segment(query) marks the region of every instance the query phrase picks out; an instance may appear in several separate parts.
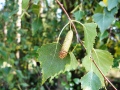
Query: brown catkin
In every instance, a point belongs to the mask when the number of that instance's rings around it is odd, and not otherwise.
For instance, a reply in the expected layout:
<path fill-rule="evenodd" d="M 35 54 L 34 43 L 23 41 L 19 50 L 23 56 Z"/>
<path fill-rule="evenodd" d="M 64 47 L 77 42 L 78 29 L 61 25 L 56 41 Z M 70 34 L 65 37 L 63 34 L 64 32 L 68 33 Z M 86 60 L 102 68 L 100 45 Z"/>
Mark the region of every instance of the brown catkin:
<path fill-rule="evenodd" d="M 69 49 L 72 42 L 73 35 L 73 31 L 72 30 L 68 31 L 68 32 L 63 43 L 61 50 L 59 54 L 59 57 L 62 59 L 66 57 Z"/>

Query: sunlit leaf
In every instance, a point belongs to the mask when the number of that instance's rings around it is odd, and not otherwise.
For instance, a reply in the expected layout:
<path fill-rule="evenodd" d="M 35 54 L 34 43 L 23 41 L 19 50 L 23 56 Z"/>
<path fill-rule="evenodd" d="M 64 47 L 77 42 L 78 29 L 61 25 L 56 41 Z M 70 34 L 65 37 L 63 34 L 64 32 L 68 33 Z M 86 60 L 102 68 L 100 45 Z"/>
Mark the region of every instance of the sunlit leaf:
<path fill-rule="evenodd" d="M 76 58 L 72 52 L 70 52 L 70 64 L 66 65 L 65 71 L 68 71 L 76 69 L 78 66 L 78 60 L 77 62 Z"/>
<path fill-rule="evenodd" d="M 85 41 L 85 45 L 88 55 L 93 47 L 93 43 L 95 42 L 95 37 L 97 36 L 96 29 L 97 25 L 94 23 L 88 23 L 84 24 L 84 31 Z"/>
<path fill-rule="evenodd" d="M 113 58 L 111 54 L 107 51 L 96 49 L 97 50 L 93 50 L 92 55 L 91 55 L 97 65 L 103 73 L 105 76 L 107 74 L 110 69 L 111 65 L 112 67 L 113 62 Z M 91 71 L 92 70 L 100 79 L 103 86 L 104 86 L 104 79 L 101 74 L 96 67 L 92 61 L 89 56 L 86 56 L 83 60 L 83 65 L 87 71 Z"/>
<path fill-rule="evenodd" d="M 59 57 L 60 45 L 58 44 L 56 49 L 56 43 L 50 43 L 52 44 L 47 44 L 42 46 L 38 51 L 39 54 L 39 58 L 38 59 L 41 65 L 42 71 L 42 83 L 44 83 L 48 78 L 52 76 L 52 77 L 64 71 L 67 63 L 68 65 L 70 62 L 70 56 L 69 55 L 63 59 L 60 59 Z"/>
<path fill-rule="evenodd" d="M 99 90 L 100 86 L 101 88 L 101 83 L 98 77 L 94 72 L 91 71 L 89 72 L 84 76 L 82 77 L 80 81 L 81 81 L 81 86 L 83 89 L 84 90 Z"/>

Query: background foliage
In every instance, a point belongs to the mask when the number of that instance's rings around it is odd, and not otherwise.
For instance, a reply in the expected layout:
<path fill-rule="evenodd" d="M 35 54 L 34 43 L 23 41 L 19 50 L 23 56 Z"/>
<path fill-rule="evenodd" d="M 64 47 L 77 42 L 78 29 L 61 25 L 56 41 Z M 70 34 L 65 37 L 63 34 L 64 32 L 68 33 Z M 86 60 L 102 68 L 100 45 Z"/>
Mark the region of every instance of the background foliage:
<path fill-rule="evenodd" d="M 23 0 L 22 5 L 22 12 L 21 19 L 22 19 L 21 23 L 22 25 L 21 30 L 17 31 L 16 26 L 17 15 L 16 14 L 18 10 L 17 0 L 6 0 L 4 8 L 0 12 L 0 52 L 0 90 L 25 90 L 23 89 L 35 90 L 80 90 L 88 85 L 89 87 L 89 83 L 85 83 L 85 79 L 90 77 L 88 76 L 93 76 L 99 83 L 100 81 L 96 73 L 90 72 L 86 72 L 85 69 L 90 67 L 82 67 L 90 65 L 86 60 L 81 64 L 83 60 L 88 57 L 85 57 L 86 53 L 83 47 L 76 42 L 75 33 L 70 50 L 69 56 L 65 58 L 64 62 L 60 61 L 58 57 L 55 57 L 55 59 L 50 59 L 53 55 L 52 50 L 54 50 L 57 44 L 53 43 L 51 47 L 49 43 L 57 42 L 59 33 L 66 23 L 68 23 L 68 19 L 64 13 L 57 4 L 54 0 L 48 1 L 50 0 Z M 67 12 L 71 18 L 81 22 L 85 27 L 77 23 L 75 25 L 77 29 L 81 39 L 85 42 L 85 47 L 88 48 L 87 52 L 88 56 L 90 51 L 93 47 L 96 48 L 92 53 L 93 57 L 96 59 L 95 52 L 100 55 L 99 58 L 101 59 L 103 55 L 102 50 L 107 50 L 103 53 L 108 53 L 107 51 L 111 53 L 109 58 L 112 58 L 111 55 L 112 54 L 114 58 L 113 65 L 111 62 L 109 63 L 108 59 L 104 59 L 105 63 L 101 62 L 103 67 L 110 65 L 116 70 L 115 74 L 120 70 L 119 61 L 120 63 L 120 13 L 120 0 L 102 0 L 104 1 L 96 0 L 60 0 Z M 119 90 L 120 78 L 119 76 L 114 76 L 108 75 L 110 80 Z M 60 43 L 61 45 L 67 32 L 70 29 L 68 25 L 65 29 L 60 37 Z M 21 43 L 17 44 L 16 40 L 16 36 L 17 32 L 21 34 Z M 20 57 L 19 61 L 16 57 L 16 53 L 18 49 L 20 52 Z M 100 88 L 100 82 L 96 88 L 92 85 L 92 90 L 96 90 Z M 62 72 L 59 76 L 51 74 L 59 73 L 51 70 L 54 70 Z M 49 67 L 49 63 L 57 61 L 52 67 Z M 75 66 L 63 66 L 69 63 L 70 65 L 74 65 L 70 63 L 74 63 Z M 56 77 L 53 79 L 46 79 L 51 76 Z M 4 31 L 6 25 L 7 31 L 7 36 Z M 106 83 L 108 90 L 110 90 L 110 86 Z M 59 67 L 64 69 L 63 72 L 59 70 Z M 90 79 L 91 82 L 97 82 L 93 79 Z M 44 77 L 46 82 L 42 85 Z M 86 31 L 90 29 L 94 32 Z M 94 30 L 97 26 L 97 32 Z M 61 48 L 57 48 L 58 52 Z M 48 75 L 43 77 L 42 79 L 42 75 Z M 78 61 L 80 65 L 78 67 Z M 89 38 L 85 36 L 91 37 Z M 51 53 L 51 55 L 47 54 Z M 71 71 L 71 69 L 75 69 Z M 93 45 L 94 42 L 94 47 Z M 97 49 L 102 49 L 100 50 Z M 66 59 L 71 59 L 69 60 Z"/>

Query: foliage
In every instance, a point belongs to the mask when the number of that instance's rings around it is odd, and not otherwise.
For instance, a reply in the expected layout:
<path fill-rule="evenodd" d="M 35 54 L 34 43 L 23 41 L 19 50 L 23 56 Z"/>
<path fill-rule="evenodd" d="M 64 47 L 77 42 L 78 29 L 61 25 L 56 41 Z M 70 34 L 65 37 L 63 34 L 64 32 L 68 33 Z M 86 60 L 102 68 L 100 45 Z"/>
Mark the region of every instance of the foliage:
<path fill-rule="evenodd" d="M 60 49 L 60 45 L 58 44 L 54 44 L 55 43 L 51 44 L 47 44 L 41 47 L 38 52 L 39 54 L 38 60 L 40 61 L 42 70 L 42 75 L 43 73 L 42 78 L 42 83 L 44 83 L 49 77 L 53 77 L 52 78 L 56 76 L 58 74 L 64 71 L 68 71 L 74 68 L 75 70 L 76 68 L 74 67 L 77 67 L 77 62 L 74 60 L 76 60 L 74 54 L 72 53 L 70 53 L 70 56 L 66 57 L 63 59 L 61 59 L 58 57 Z M 74 66 L 71 65 L 75 64 L 74 65 Z M 59 66 L 58 64 L 59 62 Z"/>
<path fill-rule="evenodd" d="M 6 2 L 3 11 L 1 8 L 0 15 L 0 21 L 1 19 L 0 26 L 0 90 L 18 90 L 18 89 L 22 90 L 26 89 L 33 90 L 49 90 L 47 89 L 55 90 L 59 89 L 60 90 L 98 90 L 102 87 L 104 88 L 106 84 L 102 75 L 98 69 L 95 65 L 95 63 L 106 77 L 111 68 L 117 68 L 119 71 L 120 55 L 120 48 L 119 50 L 120 42 L 120 8 L 119 10 L 120 4 L 120 0 L 105 0 L 101 1 L 97 0 L 89 0 L 91 1 L 85 0 L 59 0 L 63 5 L 72 20 L 70 22 L 66 15 L 56 2 L 55 0 L 51 0 L 51 3 L 47 0 L 22 0 L 21 30 L 17 30 L 16 23 L 18 17 L 16 13 L 19 10 L 17 2 L 19 0 L 6 0 Z M 68 52 L 67 56 L 63 59 L 59 58 L 59 54 L 62 47 L 63 42 L 67 32 L 74 29 L 71 23 L 72 22 L 74 23 L 78 33 L 80 36 L 76 39 L 75 31 L 74 33 L 72 43 Z M 18 45 L 16 38 L 18 32 L 21 36 L 21 41 Z M 20 50 L 20 57 L 18 60 L 16 57 L 16 52 Z M 77 42 L 79 37 L 82 42 L 82 45 Z M 63 12 L 59 12 L 60 9 Z"/>
<path fill-rule="evenodd" d="M 85 90 L 96 90 L 100 89 L 101 84 L 99 78 L 97 77 L 98 76 L 93 73 L 93 72 L 89 72 L 82 78 L 81 79 L 82 88 Z M 89 82 L 88 80 L 89 78 Z"/>
<path fill-rule="evenodd" d="M 93 50 L 91 55 L 100 69 L 105 75 L 106 75 L 110 68 L 111 65 L 112 67 L 113 59 L 109 52 L 97 49 L 95 50 Z M 86 70 L 91 71 L 92 71 L 98 76 L 101 81 L 101 82 L 104 87 L 104 78 L 103 77 L 96 67 L 92 62 L 93 61 L 91 61 L 89 56 L 86 56 L 83 61 L 83 65 L 85 66 Z M 105 63 L 107 64 L 104 64 Z"/>

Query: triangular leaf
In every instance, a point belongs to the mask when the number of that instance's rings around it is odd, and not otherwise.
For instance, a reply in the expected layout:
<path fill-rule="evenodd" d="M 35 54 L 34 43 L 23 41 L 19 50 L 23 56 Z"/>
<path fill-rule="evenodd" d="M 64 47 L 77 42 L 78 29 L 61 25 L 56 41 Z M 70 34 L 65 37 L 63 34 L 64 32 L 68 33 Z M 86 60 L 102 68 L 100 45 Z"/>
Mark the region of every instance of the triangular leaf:
<path fill-rule="evenodd" d="M 38 51 L 39 55 L 38 59 L 40 62 L 42 70 L 42 84 L 50 77 L 52 76 L 53 79 L 53 75 L 54 76 L 64 71 L 67 63 L 68 65 L 70 63 L 70 59 L 69 55 L 63 59 L 61 59 L 59 58 L 60 44 L 57 44 L 57 49 L 56 47 L 56 43 L 50 43 L 52 44 L 47 44 L 42 46 Z"/>
<path fill-rule="evenodd" d="M 65 71 L 68 71 L 76 69 L 78 66 L 78 62 L 75 57 L 73 53 L 72 52 L 68 53 L 70 54 L 70 64 L 66 65 Z"/>
<path fill-rule="evenodd" d="M 93 19 L 94 17 L 94 21 L 98 24 L 98 28 L 99 27 L 101 32 L 103 33 L 110 25 L 114 19 L 113 15 L 112 18 L 110 14 L 106 14 L 98 13 L 96 14 L 94 14 Z"/>
<path fill-rule="evenodd" d="M 77 11 L 73 14 L 76 20 L 78 20 L 78 21 L 82 19 L 84 15 L 84 12 L 79 10 L 80 11 Z"/>
<path fill-rule="evenodd" d="M 103 73 L 105 76 L 110 69 L 110 65 L 111 67 L 113 63 L 113 58 L 111 54 L 109 52 L 102 50 L 97 49 L 93 51 L 91 57 L 92 55 L 92 57 L 97 65 Z M 89 56 L 86 56 L 83 60 L 83 66 L 85 66 L 85 68 L 87 71 L 91 71 L 91 69 L 94 73 L 95 71 L 95 73 L 100 79 L 103 86 L 104 86 L 104 79 L 96 67 L 93 63 L 92 60 L 91 61 Z"/>
<path fill-rule="evenodd" d="M 93 47 L 93 43 L 95 42 L 95 37 L 97 36 L 96 29 L 97 25 L 94 23 L 87 23 L 85 24 L 84 25 L 84 29 L 85 43 L 85 47 L 87 51 L 88 55 Z"/>
<path fill-rule="evenodd" d="M 115 7 L 117 7 L 118 1 L 119 0 L 108 0 L 108 9 L 109 11 Z"/>
<path fill-rule="evenodd" d="M 82 77 L 80 81 L 81 81 L 81 86 L 83 89 L 84 90 L 99 90 L 100 86 L 101 88 L 101 83 L 97 75 L 94 73 L 90 71 L 91 72 L 89 72 L 84 76 Z"/>
<path fill-rule="evenodd" d="M 114 9 L 110 11 L 107 11 L 105 8 L 104 13 L 97 13 L 93 15 L 93 17 L 94 21 L 99 25 L 97 26 L 101 29 L 100 30 L 102 34 L 112 23 L 114 19 L 114 14 L 116 13 L 117 9 L 117 8 Z"/>

